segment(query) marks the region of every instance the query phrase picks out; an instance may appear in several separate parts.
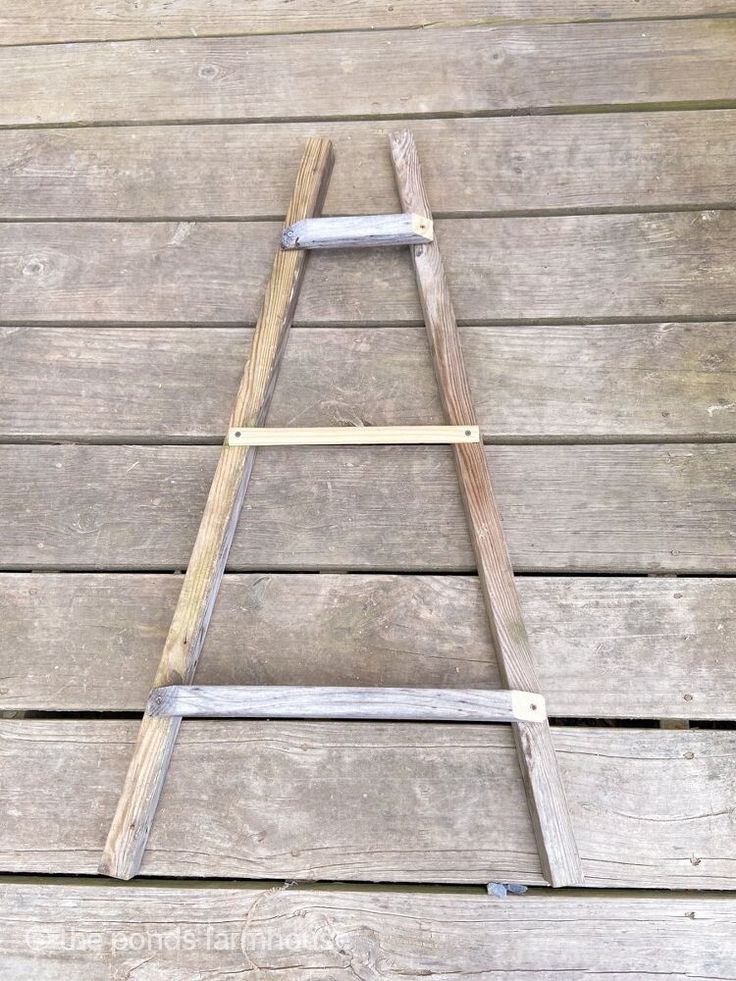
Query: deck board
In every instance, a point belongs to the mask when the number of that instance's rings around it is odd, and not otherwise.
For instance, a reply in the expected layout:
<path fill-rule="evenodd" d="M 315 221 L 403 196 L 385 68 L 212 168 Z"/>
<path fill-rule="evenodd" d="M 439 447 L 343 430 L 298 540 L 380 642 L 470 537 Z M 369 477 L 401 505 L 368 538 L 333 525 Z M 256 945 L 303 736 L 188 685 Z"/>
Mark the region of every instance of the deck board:
<path fill-rule="evenodd" d="M 482 433 L 490 440 L 555 441 L 736 439 L 736 325 L 732 323 L 666 324 L 475 326 L 462 328 L 463 347 Z M 129 442 L 221 442 L 253 331 L 224 328 L 120 328 L 23 326 L 0 328 L 0 437 L 15 440 L 50 439 Z M 424 332 L 421 328 L 324 328 L 319 331 L 296 327 L 291 333 L 268 421 L 275 426 L 395 425 L 439 424 L 443 422 Z"/>
<path fill-rule="evenodd" d="M 255 573 L 225 576 L 196 678 L 198 684 L 417 686 L 460 688 L 500 688 L 500 680 L 476 578 L 455 576 L 293 575 Z M 573 717 L 728 719 L 736 715 L 736 681 L 730 647 L 736 624 L 736 579 L 520 577 L 518 584 L 549 715 Z M 145 704 L 182 579 L 173 575 L 38 574 L 0 575 L 0 621 L 5 625 L 0 710 L 141 712 Z"/>
<path fill-rule="evenodd" d="M 622 214 L 551 217 L 510 217 L 436 221 L 435 232 L 443 253 L 458 319 L 465 322 L 616 320 L 736 319 L 733 285 L 736 268 L 736 210 L 689 213 Z M 190 323 L 211 324 L 255 322 L 280 229 L 276 222 L 80 222 L 3 224 L 0 248 L 0 320 L 7 322 Z M 382 249 L 313 254 L 296 315 L 296 324 L 381 324 L 422 323 L 407 250 Z"/>
<path fill-rule="evenodd" d="M 334 140 L 337 163 L 330 183 L 325 214 L 390 213 L 398 204 L 387 148 L 387 130 L 411 127 L 421 152 L 425 180 L 435 216 L 575 209 L 668 209 L 674 206 L 712 208 L 732 202 L 736 171 L 732 147 L 736 137 L 736 111 L 714 111 L 460 119 L 432 119 L 284 124 L 144 126 L 0 130 L 0 213 L 5 218 L 272 218 L 285 213 L 293 175 L 305 138 L 318 132 Z"/>
<path fill-rule="evenodd" d="M 526 571 L 730 573 L 736 571 L 736 541 L 734 533 L 736 445 L 673 444 L 598 446 L 497 446 L 486 449 L 515 566 Z M 230 555 L 230 570 L 470 571 L 475 570 L 449 447 L 292 447 L 259 449 L 249 492 Z M 0 496 L 6 503 L 0 518 L 0 567 L 22 569 L 168 570 L 186 567 L 219 449 L 213 446 L 0 445 Z"/>
<path fill-rule="evenodd" d="M 55 883 L 46 887 L 34 883 L 0 884 L 0 949 L 8 981 L 54 981 L 65 976 L 85 981 L 133 973 L 142 981 L 175 981 L 202 976 L 218 981 L 235 977 L 247 967 L 291 981 L 323 975 L 341 981 L 361 976 L 379 978 L 426 975 L 438 981 L 536 981 L 553 977 L 559 981 L 578 981 L 582 973 L 590 981 L 623 981 L 655 974 L 660 981 L 679 981 L 685 973 L 706 981 L 729 981 L 736 977 L 736 915 L 732 901 L 722 897 L 680 894 L 648 896 L 527 895 L 520 902 L 455 891 L 429 892 L 357 890 L 317 891 L 302 887 L 283 889 L 222 887 L 111 887 Z M 133 943 L 140 943 L 147 953 L 144 961 Z"/>
<path fill-rule="evenodd" d="M 0 111 L 0 126 L 70 123 L 298 119 L 482 113 L 609 106 L 727 107 L 736 100 L 736 63 L 733 58 L 736 24 L 728 18 L 715 18 L 505 27 L 440 28 L 423 31 L 388 31 L 341 33 L 338 42 L 331 33 L 241 38 L 209 38 L 29 46 L 0 48 L 0 65 L 5 85 Z"/>
<path fill-rule="evenodd" d="M 505 0 L 495 3 L 491 14 L 484 0 L 418 0 L 388 4 L 380 0 L 364 0 L 357 4 L 348 0 L 301 0 L 287 4 L 274 0 L 259 0 L 245 5 L 232 0 L 204 4 L 199 0 L 189 0 L 172 5 L 158 2 L 139 6 L 120 3 L 101 5 L 93 0 L 60 0 L 52 6 L 42 0 L 5 0 L 0 18 L 0 33 L 4 44 L 55 43 L 68 41 L 234 34 L 287 33 L 387 28 L 433 27 L 441 24 L 472 23 L 502 23 L 506 21 L 582 21 L 656 17 L 715 16 L 734 12 L 728 0 L 648 0 L 644 10 L 638 0 L 563 0 L 551 9 L 546 0 Z"/>
<path fill-rule="evenodd" d="M 539 862 L 509 726 L 357 723 L 295 723 L 187 720 L 182 729 L 141 870 L 145 875 L 451 882 L 517 881 L 540 884 Z M 733 785 L 736 774 L 736 737 L 733 732 L 560 728 L 553 731 L 588 886 L 733 889 L 736 859 L 731 817 Z M 6 871 L 94 873 L 138 726 L 136 721 L 4 721 L 0 725 L 1 749 L 9 803 L 0 838 L 0 861 Z"/>
<path fill-rule="evenodd" d="M 736 588 L 734 342 L 736 69 L 734 4 L 713 0 L 499 0 L 491 12 L 480 0 L 127 2 L 7 0 L 0 14 L 0 392 L 0 620 L 4 623 L 0 711 L 140 712 L 186 565 L 218 450 L 225 424 L 305 136 L 334 138 L 338 161 L 326 213 L 394 212 L 397 205 L 385 134 L 407 124 L 417 135 L 485 438 L 487 447 L 550 713 L 559 719 L 735 719 L 732 643 Z M 246 969 L 290 978 L 419 975 L 536 981 L 541 978 L 734 977 L 733 901 L 722 897 L 534 896 L 503 902 L 460 892 L 156 887 L 43 885 L 0 883 L 0 946 L 8 978 L 231 976 Z M 261 450 L 198 680 L 203 683 L 494 686 L 499 682 L 448 448 Z M 145 875 L 463 883 L 543 881 L 509 729 L 497 726 L 186 721 L 144 865 Z M 733 890 L 736 880 L 733 822 L 736 733 L 626 727 L 556 726 L 554 733 L 589 887 Z M 407 254 L 313 256 L 270 425 L 425 424 L 441 421 Z M 8 873 L 94 874 L 133 745 L 136 720 L 0 719 L 0 867 Z M 29 950 L 27 929 L 48 921 L 88 936 L 102 929 L 102 951 Z M 198 943 L 144 953 L 112 945 L 161 931 L 193 928 Z M 214 956 L 202 934 L 212 923 L 236 937 L 236 945 Z"/>

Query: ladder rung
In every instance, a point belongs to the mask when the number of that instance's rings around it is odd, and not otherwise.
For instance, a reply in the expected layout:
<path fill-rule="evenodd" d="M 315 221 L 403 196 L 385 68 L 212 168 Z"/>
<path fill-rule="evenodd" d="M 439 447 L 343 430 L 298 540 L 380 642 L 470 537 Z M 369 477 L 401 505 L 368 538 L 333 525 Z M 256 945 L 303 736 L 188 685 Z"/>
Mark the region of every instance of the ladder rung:
<path fill-rule="evenodd" d="M 415 444 L 448 444 L 481 442 L 479 427 L 475 425 L 461 426 L 435 425 L 431 426 L 346 426 L 309 428 L 287 427 L 251 427 L 229 428 L 227 441 L 229 446 L 323 445 Z"/>
<path fill-rule="evenodd" d="M 546 718 L 545 700 L 541 694 L 510 690 L 350 687 L 254 686 L 196 686 L 177 685 L 152 689 L 146 711 L 151 716 L 257 718 L 306 718 L 362 720 L 496 722 L 543 722 Z"/>
<path fill-rule="evenodd" d="M 427 243 L 433 241 L 433 222 L 431 218 L 409 213 L 343 217 L 320 217 L 304 219 L 289 226 L 282 233 L 281 245 L 285 249 L 326 249 L 412 245 Z"/>

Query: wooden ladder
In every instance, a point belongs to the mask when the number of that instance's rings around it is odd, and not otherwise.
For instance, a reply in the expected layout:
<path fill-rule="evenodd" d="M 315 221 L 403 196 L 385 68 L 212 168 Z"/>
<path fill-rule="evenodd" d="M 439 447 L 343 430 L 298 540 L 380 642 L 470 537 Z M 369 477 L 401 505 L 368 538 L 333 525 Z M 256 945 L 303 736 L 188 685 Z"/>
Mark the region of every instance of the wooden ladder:
<path fill-rule="evenodd" d="M 556 755 L 464 366 L 458 330 L 412 134 L 407 131 L 390 137 L 390 148 L 403 214 L 349 218 L 319 218 L 334 160 L 330 140 L 310 138 L 304 152 L 252 344 L 191 557 L 99 869 L 101 873 L 128 880 L 138 872 L 182 717 L 211 717 L 442 720 L 511 723 L 544 874 L 553 887 L 582 885 L 584 880 Z M 451 443 L 483 594 L 505 689 L 499 691 L 408 688 L 345 688 L 225 686 L 196 687 L 192 683 L 250 477 L 257 445 L 405 443 Z M 447 426 L 350 427 L 273 429 L 264 425 L 310 249 L 409 244 Z"/>

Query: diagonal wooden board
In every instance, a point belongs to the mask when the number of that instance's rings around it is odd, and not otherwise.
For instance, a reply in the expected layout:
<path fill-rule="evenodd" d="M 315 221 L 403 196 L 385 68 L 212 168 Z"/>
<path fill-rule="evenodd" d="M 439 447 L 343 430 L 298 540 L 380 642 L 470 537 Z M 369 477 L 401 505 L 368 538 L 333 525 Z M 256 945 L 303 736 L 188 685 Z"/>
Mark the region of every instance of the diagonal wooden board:
<path fill-rule="evenodd" d="M 254 448 L 224 446 L 221 452 L 193 550 L 154 683 L 158 686 L 191 682 L 203 644 L 247 488 L 255 456 Z M 180 717 L 155 718 L 145 715 L 99 868 L 101 873 L 128 879 L 138 871 L 181 721 Z M 232 427 L 264 424 L 304 274 L 307 253 L 278 251 L 276 257 L 230 422 Z M 332 145 L 328 139 L 310 139 L 304 151 L 286 218 L 286 225 L 321 212 L 333 162 Z"/>
<path fill-rule="evenodd" d="M 467 443 L 452 446 L 483 595 L 505 687 L 531 691 L 541 690 L 524 621 L 506 541 L 482 445 Z M 554 886 L 583 885 L 584 877 L 548 723 L 514 722 L 513 729 L 543 869 Z M 447 423 L 475 426 L 476 419 L 460 343 L 460 337 L 438 244 L 434 242 L 411 247 L 412 256 L 432 357 Z M 389 138 L 400 199 L 405 212 L 432 217 L 421 174 L 418 152 L 411 132 L 405 131 Z"/>

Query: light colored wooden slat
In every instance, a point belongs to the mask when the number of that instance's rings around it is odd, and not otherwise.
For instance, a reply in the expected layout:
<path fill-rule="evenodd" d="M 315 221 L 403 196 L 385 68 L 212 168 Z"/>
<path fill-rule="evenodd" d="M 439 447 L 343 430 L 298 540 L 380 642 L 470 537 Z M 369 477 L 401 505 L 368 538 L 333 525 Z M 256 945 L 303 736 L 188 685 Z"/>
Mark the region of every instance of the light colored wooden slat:
<path fill-rule="evenodd" d="M 542 694 L 509 690 L 405 688 L 258 686 L 227 686 L 176 685 L 152 689 L 145 711 L 152 716 L 311 719 L 385 720 L 481 722 L 508 722 L 523 720 L 533 724 L 546 720 L 545 703 Z"/>
<path fill-rule="evenodd" d="M 453 445 L 453 453 L 479 578 L 501 676 L 507 688 L 536 691 L 540 688 L 501 519 L 482 444 Z M 529 722 L 514 722 L 513 732 L 544 874 L 554 886 L 583 885 L 583 871 L 548 724 L 533 727 Z M 411 248 L 412 260 L 443 410 L 448 424 L 474 424 L 475 416 L 455 315 L 440 251 L 436 241 Z M 432 214 L 423 181 L 417 147 L 410 130 L 393 135 L 389 141 L 400 201 L 406 211 L 431 218 Z"/>
<path fill-rule="evenodd" d="M 733 278 L 736 261 L 736 211 L 697 213 L 507 218 L 437 221 L 434 228 L 444 254 L 458 318 L 466 322 L 561 319 L 736 319 Z M 11 322 L 90 322 L 236 324 L 255 321 L 281 227 L 275 223 L 38 223 L 6 223 L 0 253 L 0 319 Z M 313 256 L 296 318 L 302 324 L 367 324 L 422 323 L 406 251 L 371 250 L 364 252 L 322 252 Z"/>
<path fill-rule="evenodd" d="M 730 203 L 736 178 L 736 160 L 731 150 L 736 137 L 736 110 L 702 110 L 698 112 L 634 113 L 411 120 L 411 125 L 424 160 L 425 180 L 436 215 L 561 209 L 712 207 Z M 285 213 L 290 193 L 289 166 L 296 167 L 303 140 L 313 133 L 315 124 L 189 125 L 0 130 L 0 214 L 4 218 L 271 218 Z M 385 149 L 386 128 L 400 124 L 367 121 L 319 123 L 320 132 L 334 140 L 339 165 L 332 177 L 324 209 L 326 214 L 359 214 L 394 210 L 398 205 L 391 167 Z"/>
<path fill-rule="evenodd" d="M 673 324 L 592 326 L 485 326 L 460 329 L 474 401 L 483 432 L 492 439 L 592 439 L 684 441 L 736 436 L 733 365 L 736 361 L 736 324 Z M 227 328 L 50 328 L 0 327 L 0 436 L 7 438 L 77 439 L 139 441 L 220 440 L 251 333 Z M 441 423 L 442 415 L 422 328 L 292 329 L 268 417 L 275 426 L 322 425 L 383 426 L 401 419 L 410 424 Z"/>
<path fill-rule="evenodd" d="M 344 0 L 319 3 L 303 2 L 284 4 L 276 0 L 261 0 L 256 4 L 243 4 L 226 0 L 204 6 L 196 0 L 170 5 L 158 4 L 139 7 L 122 4 L 102 6 L 94 0 L 61 0 L 53 5 L 37 0 L 5 0 L 0 17 L 0 34 L 5 44 L 23 44 L 93 40 L 188 36 L 202 37 L 221 34 L 263 34 L 389 28 L 434 27 L 439 24 L 476 23 L 503 23 L 507 21 L 565 21 L 651 17 L 708 16 L 733 13 L 733 6 L 723 0 L 649 0 L 644 11 L 638 0 L 571 0 L 556 4 L 553 11 L 545 0 L 504 0 L 494 6 L 493 16 L 489 17 L 488 6 L 481 0 L 423 0 L 419 2 L 387 4 L 381 0 L 364 0 L 359 4 Z"/>
<path fill-rule="evenodd" d="M 148 121 L 307 119 L 330 117 L 460 114 L 575 107 L 699 104 L 729 107 L 736 98 L 736 66 L 732 57 L 735 27 L 729 19 L 686 20 L 493 27 L 440 28 L 398 34 L 394 31 L 342 33 L 338 42 L 331 33 L 281 37 L 185 39 L 55 46 L 8 47 L 0 49 L 0 66 L 5 80 L 0 126 Z"/>
<path fill-rule="evenodd" d="M 224 720 L 184 721 L 142 870 L 149 875 L 338 880 L 342 879 L 482 883 L 491 881 L 541 883 L 542 878 L 510 729 L 506 726 L 404 723 L 312 723 Z M 734 889 L 736 853 L 731 817 L 736 766 L 736 736 L 733 732 L 566 728 L 553 730 L 589 886 Z M 3 789 L 9 801 L 0 832 L 0 859 L 7 872 L 94 872 L 137 730 L 135 721 L 5 720 L 0 723 Z M 247 774 L 247 803 L 242 793 Z"/>
<path fill-rule="evenodd" d="M 503 446 L 487 448 L 515 567 L 520 571 L 649 572 L 733 572 L 736 568 L 733 516 L 736 509 L 736 445 L 671 444 L 600 446 Z M 261 451 L 230 555 L 230 570 L 473 571 L 474 566 L 450 452 L 440 447 L 273 448 Z M 214 447 L 74 446 L 0 445 L 0 567 L 27 569 L 103 569 L 174 570 L 186 567 L 219 451 Z"/>
<path fill-rule="evenodd" d="M 507 981 L 521 977 L 528 981 L 576 981 L 582 974 L 589 981 L 655 976 L 662 981 L 681 981 L 684 972 L 701 979 L 731 981 L 736 977 L 736 907 L 732 897 L 677 893 L 650 895 L 528 895 L 518 901 L 503 901 L 464 891 L 424 892 L 393 889 L 269 889 L 266 885 L 213 887 L 167 885 L 107 888 L 99 884 L 56 882 L 51 884 L 8 882 L 0 884 L 0 949 L 8 981 L 24 981 L 31 976 L 42 981 L 95 981 L 111 972 L 177 981 L 182 977 L 204 976 L 221 981 L 250 969 L 291 981 L 323 975 L 339 981 L 376 974 L 376 965 L 389 965 L 394 976 L 428 975 L 437 981 Z"/>
<path fill-rule="evenodd" d="M 302 220 L 285 229 L 281 237 L 282 247 L 286 249 L 329 249 L 355 247 L 397 246 L 408 245 L 431 241 L 433 237 L 432 221 L 419 216 L 408 214 L 386 215 L 362 215 L 346 217 L 331 217 Z"/>
<path fill-rule="evenodd" d="M 475 425 L 405 426 L 398 425 L 377 427 L 355 426 L 319 427 L 308 428 L 298 427 L 241 427 L 228 429 L 227 442 L 231 446 L 362 445 L 395 444 L 450 444 L 480 442 L 479 426 Z"/>
<path fill-rule="evenodd" d="M 222 447 L 154 682 L 158 686 L 191 682 L 197 665 L 251 475 L 255 456 L 253 447 Z M 157 807 L 181 720 L 174 717 L 154 719 L 145 714 L 98 869 L 105 874 L 128 880 L 137 873 Z M 306 266 L 306 253 L 277 252 L 239 390 L 230 417 L 230 426 L 261 426 L 265 421 Z M 292 199 L 287 214 L 287 224 L 320 212 L 332 168 L 333 152 L 329 140 L 309 139 L 296 178 Z"/>
<path fill-rule="evenodd" d="M 257 573 L 225 576 L 208 634 L 207 652 L 197 671 L 196 682 L 207 685 L 344 685 L 408 687 L 418 683 L 437 688 L 500 688 L 501 682 L 476 577 L 364 575 L 286 575 Z M 736 579 L 521 577 L 518 584 L 542 688 L 551 716 L 586 717 L 736 719 L 736 676 L 731 647 L 736 625 Z M 0 575 L 0 617 L 4 635 L 0 710 L 142 712 L 182 580 L 176 576 L 48 573 Z"/>

